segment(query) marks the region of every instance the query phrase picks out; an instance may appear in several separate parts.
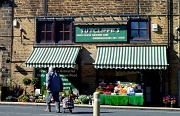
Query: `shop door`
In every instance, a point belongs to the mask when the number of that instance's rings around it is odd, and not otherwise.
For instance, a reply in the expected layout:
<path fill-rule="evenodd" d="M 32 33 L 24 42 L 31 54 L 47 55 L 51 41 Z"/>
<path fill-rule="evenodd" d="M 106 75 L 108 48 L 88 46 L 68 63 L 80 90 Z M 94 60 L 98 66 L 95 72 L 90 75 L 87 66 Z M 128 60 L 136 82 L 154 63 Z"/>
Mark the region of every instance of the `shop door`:
<path fill-rule="evenodd" d="M 161 102 L 162 97 L 161 99 L 161 92 L 163 91 L 160 91 L 160 82 L 159 71 L 146 71 L 146 74 L 144 74 L 145 76 L 145 89 L 146 89 L 145 93 L 146 101 L 145 99 L 146 104 L 153 105 L 159 105 Z"/>

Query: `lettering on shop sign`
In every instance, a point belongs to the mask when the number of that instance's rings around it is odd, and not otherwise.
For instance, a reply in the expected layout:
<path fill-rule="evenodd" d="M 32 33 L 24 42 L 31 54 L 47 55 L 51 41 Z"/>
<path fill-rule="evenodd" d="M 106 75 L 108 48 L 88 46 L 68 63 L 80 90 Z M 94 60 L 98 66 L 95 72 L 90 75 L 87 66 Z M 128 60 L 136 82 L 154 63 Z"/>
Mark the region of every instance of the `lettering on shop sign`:
<path fill-rule="evenodd" d="M 96 33 L 96 34 L 92 34 L 92 36 L 102 36 L 102 34 L 97 34 L 99 33 L 111 33 L 109 32 L 116 33 L 120 33 L 120 28 L 81 28 L 81 33 Z M 108 34 L 103 34 L 104 36 L 108 36 Z"/>
<path fill-rule="evenodd" d="M 75 73 L 75 70 L 62 70 L 61 68 L 60 73 Z"/>
<path fill-rule="evenodd" d="M 62 68 L 59 72 L 59 74 L 62 74 L 66 77 L 77 77 L 77 75 L 76 71 L 72 69 L 68 70 L 64 70 Z"/>
<path fill-rule="evenodd" d="M 47 73 L 47 71 L 45 70 L 39 70 L 40 73 Z"/>
<path fill-rule="evenodd" d="M 63 90 L 69 90 L 71 88 L 69 87 L 63 87 Z"/>
<path fill-rule="evenodd" d="M 45 85 L 46 78 L 47 70 L 43 69 L 38 69 L 40 70 L 36 70 L 35 74 L 36 72 L 35 76 L 36 74 L 36 77 L 40 78 L 41 82 L 41 86 Z"/>
<path fill-rule="evenodd" d="M 73 84 L 72 86 L 72 83 L 69 81 L 70 80 L 63 75 L 60 75 L 61 78 L 63 82 L 63 90 L 69 90 L 70 88 L 73 89 L 75 88 Z"/>
<path fill-rule="evenodd" d="M 108 42 L 127 41 L 127 30 L 125 25 L 88 25 L 90 26 L 86 25 L 82 25 L 84 26 L 75 26 L 76 34 L 76 42 Z"/>
<path fill-rule="evenodd" d="M 47 75 L 45 74 L 37 74 L 37 77 L 45 77 Z"/>
<path fill-rule="evenodd" d="M 73 69 L 60 69 L 58 70 L 57 71 L 59 75 L 60 73 L 60 76 L 63 82 L 63 90 L 69 90 L 71 88 L 72 89 L 77 88 L 75 86 L 78 81 L 77 82 L 78 76 L 77 70 Z"/>

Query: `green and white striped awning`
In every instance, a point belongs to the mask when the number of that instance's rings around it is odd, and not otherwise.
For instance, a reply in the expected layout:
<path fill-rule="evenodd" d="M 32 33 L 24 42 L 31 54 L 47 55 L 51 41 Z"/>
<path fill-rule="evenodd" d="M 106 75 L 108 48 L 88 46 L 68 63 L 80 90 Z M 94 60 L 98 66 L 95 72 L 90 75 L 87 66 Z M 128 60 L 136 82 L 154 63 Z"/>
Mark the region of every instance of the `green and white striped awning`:
<path fill-rule="evenodd" d="M 53 67 L 70 68 L 74 68 L 75 66 L 75 62 L 78 55 L 79 51 L 81 48 L 82 47 L 34 47 L 32 52 L 25 62 L 27 68 L 28 67 Z"/>
<path fill-rule="evenodd" d="M 167 64 L 168 66 L 167 59 L 167 51 L 166 46 L 126 46 L 123 46 L 119 47 L 98 47 L 96 59 L 94 64 L 96 69 L 167 69 Z"/>

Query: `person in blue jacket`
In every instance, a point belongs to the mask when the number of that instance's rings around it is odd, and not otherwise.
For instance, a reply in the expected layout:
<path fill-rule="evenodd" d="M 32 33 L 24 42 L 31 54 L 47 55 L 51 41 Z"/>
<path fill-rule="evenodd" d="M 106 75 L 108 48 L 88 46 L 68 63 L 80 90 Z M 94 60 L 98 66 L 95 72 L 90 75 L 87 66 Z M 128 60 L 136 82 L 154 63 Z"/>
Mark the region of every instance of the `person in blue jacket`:
<path fill-rule="evenodd" d="M 48 112 L 51 112 L 51 105 L 50 105 L 52 97 L 53 97 L 55 104 L 55 109 L 56 113 L 59 113 L 60 111 L 60 107 L 59 92 L 61 92 L 63 89 L 63 85 L 61 77 L 55 72 L 53 67 L 49 67 L 49 71 L 46 75 L 46 87 L 47 91 L 46 98 L 47 109 L 44 111 Z"/>

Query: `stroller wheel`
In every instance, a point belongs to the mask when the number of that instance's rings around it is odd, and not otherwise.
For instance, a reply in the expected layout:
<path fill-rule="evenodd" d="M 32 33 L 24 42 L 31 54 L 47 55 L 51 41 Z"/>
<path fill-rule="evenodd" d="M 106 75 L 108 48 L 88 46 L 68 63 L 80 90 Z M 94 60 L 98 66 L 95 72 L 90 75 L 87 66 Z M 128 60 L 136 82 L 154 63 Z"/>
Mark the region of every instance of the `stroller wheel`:
<path fill-rule="evenodd" d="M 72 109 L 69 109 L 70 113 L 72 113 Z"/>

